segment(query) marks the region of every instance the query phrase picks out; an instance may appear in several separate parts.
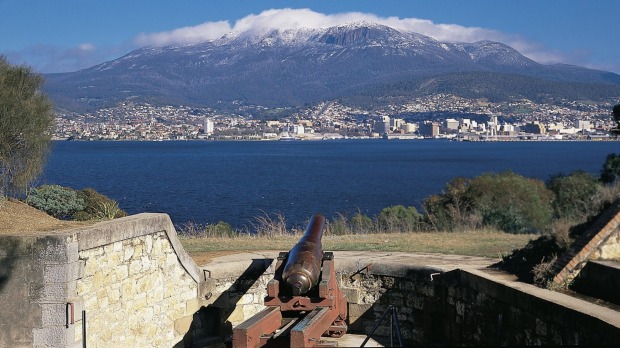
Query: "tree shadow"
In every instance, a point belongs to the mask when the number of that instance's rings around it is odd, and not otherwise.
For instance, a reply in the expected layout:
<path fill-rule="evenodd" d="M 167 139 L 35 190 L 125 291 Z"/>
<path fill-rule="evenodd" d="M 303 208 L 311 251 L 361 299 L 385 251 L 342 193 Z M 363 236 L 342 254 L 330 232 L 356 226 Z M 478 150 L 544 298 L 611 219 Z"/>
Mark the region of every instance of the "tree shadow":
<path fill-rule="evenodd" d="M 174 348 L 216 345 L 219 343 L 223 346 L 230 343 L 232 334 L 232 325 L 228 319 L 236 308 L 237 303 L 269 268 L 274 259 L 252 259 L 251 263 L 237 279 L 210 304 L 202 307 L 193 315 L 193 319 L 188 332 L 184 335 L 183 340 L 177 343 Z M 205 294 L 205 299 L 210 300 L 210 294 L 215 290 L 213 280 L 209 279 L 206 280 L 205 285 L 208 289 L 201 292 Z"/>
<path fill-rule="evenodd" d="M 18 249 L 20 242 L 18 238 L 14 237 L 7 236 L 0 238 L 0 294 L 8 283 L 12 275 L 17 260 L 18 254 Z"/>

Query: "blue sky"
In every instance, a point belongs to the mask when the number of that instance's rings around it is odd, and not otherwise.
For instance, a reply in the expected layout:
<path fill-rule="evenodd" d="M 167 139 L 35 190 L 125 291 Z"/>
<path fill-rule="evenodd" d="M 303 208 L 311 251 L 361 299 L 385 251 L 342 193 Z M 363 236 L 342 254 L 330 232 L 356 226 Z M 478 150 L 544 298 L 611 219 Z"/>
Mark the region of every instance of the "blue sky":
<path fill-rule="evenodd" d="M 443 41 L 461 41 L 470 42 L 487 39 L 509 44 L 527 56 L 542 63 L 563 63 L 580 65 L 620 73 L 620 0 L 450 0 L 313 0 L 269 1 L 243 0 L 0 0 L 0 55 L 6 56 L 13 64 L 26 64 L 43 73 L 74 71 L 117 58 L 141 46 L 196 42 L 217 37 L 228 31 L 265 31 L 268 27 L 287 28 L 303 26 L 322 27 L 362 20 L 370 20 L 418 32 Z"/>

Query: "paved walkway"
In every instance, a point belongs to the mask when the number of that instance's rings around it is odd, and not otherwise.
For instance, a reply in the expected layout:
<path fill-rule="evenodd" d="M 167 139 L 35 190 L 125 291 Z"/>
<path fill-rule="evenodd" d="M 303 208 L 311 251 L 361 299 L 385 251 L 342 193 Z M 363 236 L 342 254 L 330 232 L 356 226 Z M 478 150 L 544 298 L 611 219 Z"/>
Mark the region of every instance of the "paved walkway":
<path fill-rule="evenodd" d="M 484 268 L 500 260 L 497 259 L 469 256 L 437 254 L 431 253 L 378 252 L 348 251 L 334 251 L 336 269 L 353 269 L 358 271 L 370 265 L 386 267 L 394 267 L 421 268 L 435 270 L 439 272 L 446 272 L 456 269 L 477 269 Z M 200 267 L 210 270 L 212 278 L 222 278 L 240 275 L 253 263 L 265 262 L 266 267 L 280 254 L 276 251 L 258 251 L 256 252 L 245 252 L 217 257 Z"/>

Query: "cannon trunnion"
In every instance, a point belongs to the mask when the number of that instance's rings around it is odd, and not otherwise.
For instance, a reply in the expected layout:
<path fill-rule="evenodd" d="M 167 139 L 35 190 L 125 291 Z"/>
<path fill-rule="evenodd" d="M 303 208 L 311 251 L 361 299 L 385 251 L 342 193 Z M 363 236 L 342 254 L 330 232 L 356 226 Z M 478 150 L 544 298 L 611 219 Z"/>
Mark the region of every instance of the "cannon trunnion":
<path fill-rule="evenodd" d="M 322 336 L 340 337 L 346 333 L 347 301 L 336 282 L 333 252 L 322 252 L 321 240 L 325 219 L 322 215 L 315 215 L 310 222 L 304 235 L 296 245 L 288 252 L 281 252 L 277 260 L 274 278 L 267 283 L 267 295 L 263 301 L 266 308 L 233 329 L 233 347 L 252 347 L 275 346 L 306 347 L 335 346 L 335 342 L 322 340 Z"/>

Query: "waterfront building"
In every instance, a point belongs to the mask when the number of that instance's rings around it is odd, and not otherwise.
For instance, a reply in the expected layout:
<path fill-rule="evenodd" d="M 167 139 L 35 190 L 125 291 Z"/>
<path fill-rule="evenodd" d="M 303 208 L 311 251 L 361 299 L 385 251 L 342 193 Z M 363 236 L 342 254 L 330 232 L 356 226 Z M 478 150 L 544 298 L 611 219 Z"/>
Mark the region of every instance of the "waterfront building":
<path fill-rule="evenodd" d="M 382 134 L 389 133 L 390 129 L 390 117 L 388 116 L 382 116 L 380 120 L 375 123 L 374 127 L 374 131 L 377 133 Z"/>
<path fill-rule="evenodd" d="M 298 134 L 300 135 L 305 133 L 305 127 L 302 125 L 295 125 L 291 128 L 293 128 L 293 132 L 294 134 Z"/>
<path fill-rule="evenodd" d="M 451 119 L 451 118 L 445 120 L 445 127 L 446 129 L 455 131 L 459 129 L 459 121 L 455 120 L 457 119 Z"/>
<path fill-rule="evenodd" d="M 546 129 L 544 125 L 537 121 L 533 121 L 535 122 L 525 124 L 525 125 L 520 128 L 521 131 L 526 133 L 535 134 L 546 134 Z"/>
<path fill-rule="evenodd" d="M 203 131 L 204 129 L 204 134 L 209 135 L 213 134 L 214 130 L 214 122 L 209 118 L 205 118 L 204 121 L 204 126 Z"/>
<path fill-rule="evenodd" d="M 439 129 L 439 124 L 438 124 L 434 122 L 424 122 L 420 127 L 420 131 L 419 129 L 420 135 L 421 135 L 425 137 L 430 137 L 432 138 L 436 137 L 440 134 Z"/>
<path fill-rule="evenodd" d="M 417 124 L 411 123 L 405 123 L 401 125 L 401 129 L 405 132 L 403 133 L 415 133 L 417 130 Z"/>
<path fill-rule="evenodd" d="M 590 130 L 592 127 L 591 122 L 587 120 L 576 120 L 574 126 L 575 128 L 579 129 Z"/>

